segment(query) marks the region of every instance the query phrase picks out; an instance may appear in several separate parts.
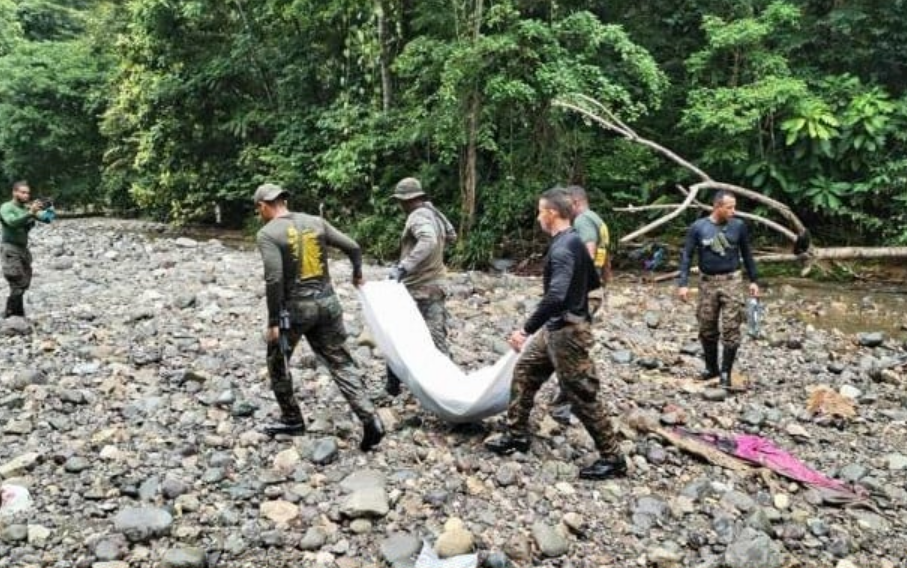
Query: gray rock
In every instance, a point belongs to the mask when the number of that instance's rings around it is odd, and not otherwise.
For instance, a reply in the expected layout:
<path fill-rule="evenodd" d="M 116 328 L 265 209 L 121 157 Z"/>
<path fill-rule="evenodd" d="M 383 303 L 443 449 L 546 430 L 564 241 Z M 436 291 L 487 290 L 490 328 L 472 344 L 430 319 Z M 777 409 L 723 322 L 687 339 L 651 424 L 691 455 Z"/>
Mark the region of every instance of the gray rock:
<path fill-rule="evenodd" d="M 327 542 L 327 535 L 321 527 L 310 527 L 298 545 L 300 549 L 313 551 L 318 550 Z"/>
<path fill-rule="evenodd" d="M 858 345 L 872 348 L 877 347 L 883 344 L 885 340 L 885 334 L 881 332 L 868 332 L 864 333 L 860 333 L 857 335 Z"/>
<path fill-rule="evenodd" d="M 383 473 L 375 470 L 360 470 L 344 478 L 340 485 L 343 490 L 347 492 L 352 492 L 360 490 L 378 488 L 384 488 L 386 483 L 386 478 Z"/>
<path fill-rule="evenodd" d="M 91 464 L 89 460 L 80 456 L 73 456 L 68 458 L 64 464 L 64 470 L 70 473 L 79 473 L 91 468 Z"/>
<path fill-rule="evenodd" d="M 145 542 L 155 537 L 168 534 L 173 522 L 172 516 L 166 510 L 155 508 L 127 508 L 118 513 L 114 519 L 114 527 L 116 531 L 122 533 L 132 542 Z"/>
<path fill-rule="evenodd" d="M 0 528 L 0 542 L 4 542 L 10 544 L 25 541 L 28 534 L 27 525 L 21 524 L 11 524 Z"/>
<path fill-rule="evenodd" d="M 845 466 L 840 470 L 839 475 L 840 479 L 852 483 L 857 482 L 868 474 L 868 470 L 864 465 L 852 463 Z"/>
<path fill-rule="evenodd" d="M 682 345 L 680 349 L 681 353 L 686 355 L 697 356 L 701 353 L 701 345 L 697 342 L 689 342 Z"/>
<path fill-rule="evenodd" d="M 421 549 L 423 541 L 415 536 L 407 533 L 394 533 L 380 544 L 381 554 L 385 561 L 391 564 L 401 560 L 410 560 L 414 559 Z"/>
<path fill-rule="evenodd" d="M 16 316 L 12 316 L 4 319 L 0 320 L 0 336 L 22 336 L 29 335 L 33 332 L 33 328 L 27 319 Z"/>
<path fill-rule="evenodd" d="M 376 487 L 372 486 L 357 490 L 351 493 L 343 502 L 341 507 L 341 511 L 346 517 L 353 518 L 384 517 L 389 511 L 389 503 L 388 496 L 383 487 Z"/>
<path fill-rule="evenodd" d="M 519 478 L 520 469 L 518 464 L 512 462 L 508 462 L 499 467 L 495 475 L 495 480 L 498 486 L 505 487 L 516 484 Z"/>
<path fill-rule="evenodd" d="M 885 456 L 889 470 L 894 471 L 899 471 L 907 469 L 907 456 L 897 453 L 893 453 Z"/>
<path fill-rule="evenodd" d="M 168 550 L 164 555 L 161 562 L 162 568 L 205 568 L 207 564 L 205 551 L 199 548 L 183 547 Z"/>
<path fill-rule="evenodd" d="M 644 315 L 644 321 L 646 325 L 649 329 L 657 329 L 660 325 L 661 321 L 661 317 L 659 313 L 651 311 L 647 311 Z"/>
<path fill-rule="evenodd" d="M 633 358 L 633 354 L 631 351 L 622 349 L 612 352 L 611 357 L 612 361 L 619 364 L 628 364 L 632 362 Z"/>
<path fill-rule="evenodd" d="M 747 527 L 727 549 L 724 556 L 724 561 L 727 568 L 780 568 L 783 564 L 783 557 L 778 547 L 766 534 Z"/>
<path fill-rule="evenodd" d="M 531 528 L 532 535 L 540 550 L 543 556 L 551 558 L 562 556 L 569 552 L 569 541 L 555 528 L 543 522 L 535 522 Z"/>
<path fill-rule="evenodd" d="M 162 483 L 160 488 L 163 495 L 168 499 L 174 499 L 189 492 L 192 488 L 185 481 L 172 477 L 167 477 Z"/>
<path fill-rule="evenodd" d="M 492 552 L 484 559 L 483 568 L 511 568 L 511 565 L 506 554 L 502 552 Z"/>
<path fill-rule="evenodd" d="M 160 490 L 160 479 L 155 476 L 151 476 L 143 481 L 138 488 L 139 498 L 142 501 L 149 502 L 154 500 Z"/>
<path fill-rule="evenodd" d="M 330 463 L 336 459 L 339 451 L 337 441 L 332 437 L 330 438 L 323 438 L 316 441 L 310 458 L 313 463 L 320 465 L 324 465 Z"/>
<path fill-rule="evenodd" d="M 109 561 L 118 560 L 124 557 L 128 549 L 128 543 L 122 535 L 111 535 L 111 536 L 103 538 L 96 542 L 93 548 L 94 555 L 98 560 L 105 561 Z"/>
<path fill-rule="evenodd" d="M 725 400 L 730 397 L 730 393 L 726 389 L 720 388 L 707 388 L 702 392 L 702 396 L 704 400 L 714 402 L 720 402 Z"/>
<path fill-rule="evenodd" d="M 721 501 L 726 508 L 730 510 L 737 510 L 743 513 L 749 513 L 756 507 L 756 503 L 750 496 L 736 490 L 732 490 L 723 495 Z"/>

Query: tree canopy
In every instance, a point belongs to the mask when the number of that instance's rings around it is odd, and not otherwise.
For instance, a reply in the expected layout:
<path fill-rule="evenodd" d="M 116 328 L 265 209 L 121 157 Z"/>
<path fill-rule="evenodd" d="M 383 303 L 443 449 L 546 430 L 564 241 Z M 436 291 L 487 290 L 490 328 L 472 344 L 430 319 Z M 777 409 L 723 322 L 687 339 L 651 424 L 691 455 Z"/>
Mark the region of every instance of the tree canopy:
<path fill-rule="evenodd" d="M 582 183 L 617 233 L 629 223 L 609 212 L 612 206 L 646 202 L 672 192 L 689 175 L 642 148 L 607 134 L 551 104 L 560 95 L 580 92 L 605 104 L 624 121 L 718 175 L 789 203 L 820 237 L 843 244 L 906 243 L 907 159 L 907 66 L 899 50 L 907 38 L 906 1 L 672 0 L 657 3 L 515 0 L 391 1 L 383 0 L 0 0 L 0 168 L 8 182 L 26 177 L 37 190 L 71 206 L 142 212 L 175 223 L 211 221 L 215 206 L 237 227 L 251 218 L 251 190 L 266 180 L 291 189 L 294 209 L 326 212 L 376 256 L 392 256 L 399 228 L 390 194 L 398 178 L 420 176 L 432 200 L 449 214 L 465 235 L 454 254 L 461 265 L 482 266 L 494 256 L 510 254 L 533 235 L 534 198 L 545 188 L 564 183 Z"/>

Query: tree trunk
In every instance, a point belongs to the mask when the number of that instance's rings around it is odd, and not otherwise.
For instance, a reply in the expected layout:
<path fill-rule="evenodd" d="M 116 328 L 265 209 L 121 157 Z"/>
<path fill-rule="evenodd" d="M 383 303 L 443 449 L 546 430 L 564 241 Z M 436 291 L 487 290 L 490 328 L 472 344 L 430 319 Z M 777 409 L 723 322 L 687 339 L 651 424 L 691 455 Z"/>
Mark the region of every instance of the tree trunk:
<path fill-rule="evenodd" d="M 478 85 L 474 85 L 468 95 L 466 123 L 466 145 L 461 164 L 461 218 L 460 231 L 461 239 L 465 241 L 475 222 L 477 186 L 477 144 L 479 125 L 479 116 L 481 112 L 481 96 Z M 472 16 L 472 27 L 471 40 L 475 45 L 480 38 L 483 13 L 483 0 L 476 0 Z"/>
<path fill-rule="evenodd" d="M 377 31 L 380 50 L 379 64 L 380 68 L 380 76 L 382 92 L 382 110 L 386 113 L 390 110 L 392 101 L 392 87 L 390 69 L 390 54 L 388 32 L 387 27 L 387 11 L 383 0 L 376 0 Z"/>
<path fill-rule="evenodd" d="M 478 116 L 481 106 L 478 93 L 474 92 L 471 97 L 467 119 L 467 142 L 462 171 L 461 210 L 462 214 L 461 219 L 460 234 L 464 240 L 469 233 L 475 223 L 477 176 L 477 152 Z"/>

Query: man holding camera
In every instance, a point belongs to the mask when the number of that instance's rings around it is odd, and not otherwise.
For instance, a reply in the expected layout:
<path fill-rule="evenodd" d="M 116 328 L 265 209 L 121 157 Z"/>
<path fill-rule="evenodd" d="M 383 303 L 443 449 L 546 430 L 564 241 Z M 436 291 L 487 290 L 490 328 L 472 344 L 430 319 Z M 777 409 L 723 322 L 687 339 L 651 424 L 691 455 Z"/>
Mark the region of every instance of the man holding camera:
<path fill-rule="evenodd" d="M 25 291 L 30 287 L 32 276 L 32 257 L 28 249 L 28 234 L 37 221 L 48 223 L 53 219 L 52 203 L 39 200 L 31 201 L 29 184 L 25 181 L 18 181 L 13 184 L 11 200 L 0 205 L 0 225 L 2 225 L 2 243 L 0 247 L 3 275 L 9 285 L 10 290 L 3 318 L 14 316 L 25 317 L 24 302 Z"/>

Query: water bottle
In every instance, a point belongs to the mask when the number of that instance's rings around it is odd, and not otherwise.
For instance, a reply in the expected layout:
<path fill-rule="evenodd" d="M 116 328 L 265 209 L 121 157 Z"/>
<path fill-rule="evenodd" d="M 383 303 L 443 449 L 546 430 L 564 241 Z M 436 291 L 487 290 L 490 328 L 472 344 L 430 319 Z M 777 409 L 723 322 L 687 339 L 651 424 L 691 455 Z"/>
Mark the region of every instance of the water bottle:
<path fill-rule="evenodd" d="M 757 297 L 749 297 L 746 305 L 747 325 L 747 332 L 750 337 L 755 338 L 760 337 L 761 333 L 760 325 L 764 312 L 764 307 L 759 301 Z"/>

